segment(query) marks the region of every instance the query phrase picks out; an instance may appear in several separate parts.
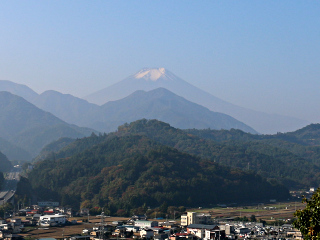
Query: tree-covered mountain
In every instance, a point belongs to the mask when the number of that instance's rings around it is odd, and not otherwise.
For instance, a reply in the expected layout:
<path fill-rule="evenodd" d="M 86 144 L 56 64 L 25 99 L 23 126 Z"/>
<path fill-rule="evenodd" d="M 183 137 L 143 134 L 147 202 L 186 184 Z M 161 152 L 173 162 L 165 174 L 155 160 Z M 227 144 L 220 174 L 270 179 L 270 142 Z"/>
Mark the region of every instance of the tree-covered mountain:
<path fill-rule="evenodd" d="M 0 92 L 0 137 L 27 151 L 32 156 L 36 156 L 45 145 L 61 137 L 65 137 L 80 138 L 91 134 L 93 130 L 91 129 L 77 127 L 77 126 L 68 124 L 53 115 L 38 108 L 21 97 L 12 94 L 8 92 Z"/>
<path fill-rule="evenodd" d="M 189 133 L 200 137 L 201 138 L 209 139 L 220 142 L 233 141 L 250 142 L 254 141 L 258 141 L 260 144 L 269 145 L 286 150 L 313 163 L 318 166 L 320 166 L 320 124 L 311 124 L 301 129 L 297 130 L 293 132 L 283 133 L 279 133 L 272 135 L 255 135 L 243 132 L 243 131 L 233 129 L 229 131 L 222 130 L 218 131 L 209 129 L 205 129 L 201 130 L 193 129 L 185 130 Z"/>
<path fill-rule="evenodd" d="M 168 124 L 157 120 L 148 120 L 144 119 L 120 126 L 117 131 L 103 136 L 106 138 L 87 138 L 76 140 L 56 154 L 56 158 L 63 158 L 70 157 L 107 139 L 111 139 L 117 136 L 140 135 L 145 136 L 161 144 L 178 149 L 180 151 L 231 167 L 253 171 L 268 179 L 275 179 L 283 184 L 290 189 L 307 188 L 311 186 L 319 186 L 320 182 L 320 164 L 316 162 L 318 158 L 320 151 L 316 146 L 305 146 L 294 143 L 301 140 L 294 137 L 293 143 L 282 140 L 277 139 L 277 135 L 281 139 L 288 139 L 283 134 L 267 135 L 261 135 L 249 134 L 239 130 L 231 129 L 230 131 L 224 130 L 198 130 L 194 129 L 188 130 L 183 130 L 172 127 Z M 313 147 L 313 151 L 306 151 Z"/>
<path fill-rule="evenodd" d="M 146 136 L 162 144 L 173 147 L 181 151 L 207 159 L 228 166 L 252 170 L 267 178 L 273 178 L 284 184 L 289 188 L 294 189 L 312 186 L 319 186 L 320 182 L 320 168 L 309 160 L 286 149 L 267 142 L 262 142 L 250 141 L 257 138 L 258 139 L 263 137 L 260 135 L 247 134 L 241 131 L 235 130 L 225 131 L 227 130 L 182 130 L 171 127 L 169 124 L 154 120 L 140 120 L 119 127 L 115 135 L 122 136 L 129 134 L 137 134 Z M 205 134 L 195 134 L 198 133 L 204 133 L 213 131 L 221 139 L 227 139 L 229 140 L 219 142 L 204 138 Z M 236 135 L 235 140 L 229 136 Z M 267 134 L 267 138 L 272 137 Z"/>
<path fill-rule="evenodd" d="M 61 152 L 35 164 L 33 170 L 29 176 L 30 182 L 35 190 L 43 200 L 50 198 L 59 200 L 64 204 L 79 206 L 79 202 L 85 207 L 100 206 L 113 212 L 117 209 L 121 208 L 126 210 L 144 205 L 149 206 L 158 206 L 165 202 L 169 205 L 184 205 L 193 206 L 206 205 L 224 202 L 252 202 L 268 200 L 272 198 L 285 199 L 289 198 L 288 189 L 274 182 L 270 183 L 254 173 L 244 172 L 240 170 L 235 170 L 204 159 L 181 152 L 171 147 L 165 146 L 145 136 L 130 134 L 126 136 L 95 135 L 75 141 Z M 91 146 L 85 148 L 80 147 L 87 144 Z"/>
<path fill-rule="evenodd" d="M 76 139 L 65 137 L 63 137 L 59 139 L 50 143 L 43 147 L 43 148 L 36 158 L 35 157 L 34 161 L 40 161 L 45 159 L 51 155 L 56 153 L 73 142 L 77 140 Z"/>
<path fill-rule="evenodd" d="M 12 164 L 5 155 L 1 152 L 0 153 L 0 172 L 5 172 L 10 171 L 13 166 L 12 165 Z"/>
<path fill-rule="evenodd" d="M 277 134 L 267 135 L 254 135 L 237 129 L 233 129 L 229 131 L 218 131 L 211 129 L 204 129 L 200 130 L 194 129 L 186 130 L 190 133 L 194 134 L 203 138 L 206 138 L 221 142 L 223 141 L 232 140 L 246 141 L 257 140 L 280 140 L 307 146 L 315 146 L 320 145 L 320 124 L 311 124 L 307 126 L 292 132 L 282 133 L 278 132 Z"/>

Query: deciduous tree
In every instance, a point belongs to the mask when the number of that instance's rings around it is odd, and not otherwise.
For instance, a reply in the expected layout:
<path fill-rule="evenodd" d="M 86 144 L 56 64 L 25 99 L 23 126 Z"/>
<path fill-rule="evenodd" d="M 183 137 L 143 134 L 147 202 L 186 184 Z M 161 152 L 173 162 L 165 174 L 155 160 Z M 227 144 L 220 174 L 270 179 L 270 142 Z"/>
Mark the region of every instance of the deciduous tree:
<path fill-rule="evenodd" d="M 306 203 L 306 207 L 303 209 L 297 210 L 295 213 L 296 220 L 294 221 L 293 225 L 300 230 L 304 237 L 304 239 L 312 239 L 310 240 L 320 239 L 320 188 L 312 195 L 311 199 L 303 198 L 303 202 Z"/>

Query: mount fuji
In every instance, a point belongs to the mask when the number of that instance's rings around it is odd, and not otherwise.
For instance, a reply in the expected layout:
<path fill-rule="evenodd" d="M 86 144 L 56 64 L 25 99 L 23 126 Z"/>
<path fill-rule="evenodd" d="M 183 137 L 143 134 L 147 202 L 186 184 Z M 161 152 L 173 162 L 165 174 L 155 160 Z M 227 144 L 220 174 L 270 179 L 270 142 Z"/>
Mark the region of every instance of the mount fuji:
<path fill-rule="evenodd" d="M 305 126 L 310 123 L 307 121 L 291 117 L 261 112 L 238 106 L 218 98 L 205 91 L 198 88 L 178 77 L 166 69 L 164 68 L 144 68 L 138 72 L 113 85 L 110 86 L 84 97 L 87 101 L 100 105 L 104 104 L 107 102 L 121 99 L 129 95 L 138 90 L 150 91 L 160 87 L 165 88 L 181 97 L 210 109 L 211 111 L 223 113 L 229 115 L 242 122 L 250 126 L 260 133 L 269 134 L 280 132 L 286 132 L 293 131 Z"/>

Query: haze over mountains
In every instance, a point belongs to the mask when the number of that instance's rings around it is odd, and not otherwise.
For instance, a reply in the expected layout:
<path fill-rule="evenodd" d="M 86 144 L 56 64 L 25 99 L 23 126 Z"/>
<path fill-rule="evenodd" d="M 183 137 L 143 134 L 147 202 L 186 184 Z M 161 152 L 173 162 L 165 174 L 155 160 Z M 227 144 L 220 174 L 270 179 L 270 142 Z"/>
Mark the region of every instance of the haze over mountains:
<path fill-rule="evenodd" d="M 84 100 L 68 94 L 64 94 L 54 91 L 47 91 L 41 94 L 38 94 L 29 88 L 25 86 L 7 81 L 0 81 L 0 90 L 7 90 L 0 93 L 0 150 L 11 160 L 16 160 L 29 161 L 37 155 L 45 145 L 62 137 L 79 138 L 89 135 L 97 130 L 101 132 L 108 132 L 116 130 L 119 125 L 143 118 L 153 119 L 157 119 L 168 122 L 174 126 L 180 128 L 202 128 L 225 129 L 237 128 L 250 133 L 256 133 L 256 131 L 250 127 L 227 115 L 210 111 L 206 108 L 178 96 L 163 88 L 156 89 L 149 92 L 138 91 L 123 99 L 107 103 L 102 106 L 95 105 Z M 13 93 L 21 95 L 22 97 L 13 94 Z"/>
<path fill-rule="evenodd" d="M 131 122 L 142 118 L 155 119 L 170 123 L 172 126 L 183 129 L 192 128 L 205 129 L 203 128 L 220 129 L 229 129 L 233 128 L 240 129 L 246 132 L 255 133 L 265 133 L 286 132 L 298 129 L 307 125 L 307 121 L 297 119 L 289 117 L 267 114 L 240 107 L 224 101 L 190 84 L 179 78 L 169 71 L 163 68 L 146 68 L 131 76 L 113 85 L 95 93 L 91 94 L 86 97 L 87 101 L 83 99 L 75 97 L 69 94 L 64 94 L 51 90 L 38 94 L 26 86 L 8 81 L 0 81 L 0 91 L 7 91 L 22 97 L 39 108 L 43 110 L 51 113 L 65 122 L 82 127 L 88 127 L 103 132 L 107 132 L 114 131 L 120 125 L 126 122 Z M 8 141 L 8 135 L 3 138 Z M 70 137 L 68 134 L 63 136 Z"/>
<path fill-rule="evenodd" d="M 8 92 L 0 92 L 0 139 L 3 144 L 0 145 L 0 149 L 5 155 L 11 159 L 14 155 L 13 151 L 17 151 L 22 154 L 13 159 L 24 160 L 30 156 L 35 157 L 44 146 L 53 141 L 66 136 L 76 138 L 87 136 L 91 134 L 94 130 L 85 128 L 81 128 L 77 126 L 69 124 L 56 117 L 51 113 L 43 111 L 21 97 L 12 94 Z M 29 153 L 24 157 L 24 152 Z"/>
<path fill-rule="evenodd" d="M 164 68 L 146 68 L 113 85 L 84 97 L 87 101 L 101 105 L 109 101 L 117 100 L 127 96 L 137 90 L 149 91 L 161 87 L 165 88 L 178 95 L 183 97 L 188 100 L 208 108 L 209 110 L 227 114 L 248 125 L 260 133 L 267 133 L 286 132 L 293 131 L 305 126 L 310 123 L 307 121 L 291 117 L 265 113 L 252 110 L 229 103 L 212 95 L 211 94 L 196 87 L 183 80 Z"/>
<path fill-rule="evenodd" d="M 34 92 L 30 89 L 24 94 L 17 84 L 12 83 L 11 88 L 6 81 L 3 90 L 8 90 L 14 93 L 20 94 L 38 107 L 53 114 L 64 121 L 83 127 L 89 127 L 102 132 L 108 132 L 116 130 L 118 126 L 126 122 L 129 122 L 144 118 L 153 119 L 158 119 L 170 123 L 172 126 L 184 129 L 189 128 L 198 128 L 227 129 L 235 128 L 240 129 L 246 132 L 257 133 L 254 129 L 243 123 L 225 114 L 213 112 L 202 106 L 191 102 L 183 98 L 178 96 L 164 88 L 159 88 L 148 92 L 142 91 L 138 91 L 120 100 L 108 102 L 101 106 L 96 105 L 68 94 L 64 94 L 54 91 L 47 91 L 39 95 Z M 26 89 L 24 85 L 22 89 Z"/>
<path fill-rule="evenodd" d="M 176 95 L 164 88 L 159 88 L 147 92 L 143 91 L 137 91 L 127 97 L 120 100 L 108 102 L 100 107 L 102 108 L 92 116 L 90 120 L 93 124 L 87 126 L 103 131 L 108 132 L 116 130 L 118 126 L 126 122 L 131 122 L 142 118 L 153 119 L 157 119 L 169 123 L 173 126 L 183 129 L 193 128 L 202 129 L 208 128 L 217 129 L 228 129 L 233 128 L 240 129 L 246 132 L 257 133 L 255 130 L 239 121 L 225 114 L 213 112 L 204 107 L 186 100 L 183 98 Z M 99 121 L 94 122 L 95 118 Z"/>

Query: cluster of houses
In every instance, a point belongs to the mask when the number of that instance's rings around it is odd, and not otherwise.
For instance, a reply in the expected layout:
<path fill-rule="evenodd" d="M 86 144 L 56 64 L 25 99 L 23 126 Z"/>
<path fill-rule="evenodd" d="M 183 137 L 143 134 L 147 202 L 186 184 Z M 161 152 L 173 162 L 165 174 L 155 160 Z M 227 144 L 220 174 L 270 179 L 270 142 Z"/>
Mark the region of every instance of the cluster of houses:
<path fill-rule="evenodd" d="M 38 202 L 38 205 L 33 205 L 25 209 L 21 209 L 17 212 L 13 214 L 9 214 L 10 218 L 0 220 L 0 239 L 22 239 L 22 237 L 18 234 L 26 227 L 38 226 L 41 227 L 63 226 L 68 222 L 67 218 L 71 216 L 71 209 L 64 208 L 60 208 L 58 202 Z M 73 224 L 76 222 L 72 222 Z"/>
<path fill-rule="evenodd" d="M 90 229 L 84 229 L 82 234 L 93 240 L 101 239 L 105 238 L 112 239 L 126 238 L 168 240 L 193 239 L 216 240 L 231 239 L 302 239 L 301 233 L 293 228 L 290 224 L 286 224 L 280 227 L 272 226 L 267 227 L 260 223 L 246 222 L 248 223 L 226 221 L 214 222 L 209 214 L 200 214 L 193 212 L 189 212 L 181 216 L 181 220 L 180 224 L 174 221 L 167 221 L 163 222 L 159 221 L 147 221 L 149 220 L 135 217 L 125 222 L 113 222 L 113 225 L 105 225 Z"/>
<path fill-rule="evenodd" d="M 145 216 L 134 216 L 130 219 L 126 221 L 112 222 L 105 223 L 103 213 L 101 216 L 101 222 L 90 229 L 86 228 L 77 236 L 72 236 L 72 240 L 79 240 L 117 239 L 121 238 L 140 239 L 175 240 L 197 239 L 212 240 L 235 239 L 302 239 L 300 232 L 293 229 L 291 225 L 287 224 L 280 226 L 265 226 L 261 223 L 249 222 L 236 222 L 219 220 L 219 222 L 214 221 L 209 214 L 203 214 L 192 212 L 188 212 L 181 216 L 181 221 L 153 221 L 147 220 Z M 25 211 L 26 217 L 21 220 L 21 218 L 11 218 L 10 221 L 0 221 L 0 239 L 23 239 L 18 234 L 24 227 L 33 224 L 44 227 L 49 227 L 58 225 L 63 226 L 68 223 L 67 219 L 70 215 L 67 214 L 67 210 L 52 206 L 53 208 L 49 209 L 38 206 Z M 32 217 L 27 215 L 33 213 Z"/>

